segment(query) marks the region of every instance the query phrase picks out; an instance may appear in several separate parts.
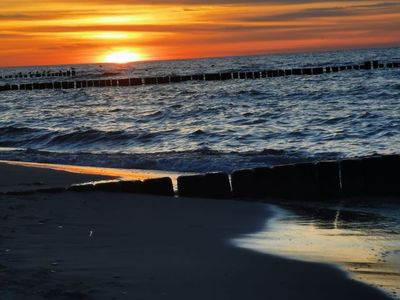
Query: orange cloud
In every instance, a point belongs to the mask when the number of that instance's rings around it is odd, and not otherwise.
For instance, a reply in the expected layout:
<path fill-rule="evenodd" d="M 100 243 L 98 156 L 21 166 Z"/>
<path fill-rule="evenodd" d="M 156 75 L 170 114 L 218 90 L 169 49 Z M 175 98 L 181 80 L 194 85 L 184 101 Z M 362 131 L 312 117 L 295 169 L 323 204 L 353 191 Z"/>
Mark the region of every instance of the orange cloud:
<path fill-rule="evenodd" d="M 246 1 L 234 0 L 203 1 L 197 0 L 155 0 L 151 1 L 137 0 L 91 0 L 87 1 L 67 0 L 46 0 L 23 3 L 19 0 L 5 0 L 0 2 L 0 65 L 87 63 L 97 62 L 113 49 L 133 49 L 143 59 L 170 59 L 215 56 L 256 54 L 272 52 L 313 50 L 356 47 L 368 47 L 386 45 L 400 45 L 400 5 L 398 0 L 387 0 L 383 2 L 372 0 L 344 1 L 292 0 L 275 1 L 261 0 Z"/>

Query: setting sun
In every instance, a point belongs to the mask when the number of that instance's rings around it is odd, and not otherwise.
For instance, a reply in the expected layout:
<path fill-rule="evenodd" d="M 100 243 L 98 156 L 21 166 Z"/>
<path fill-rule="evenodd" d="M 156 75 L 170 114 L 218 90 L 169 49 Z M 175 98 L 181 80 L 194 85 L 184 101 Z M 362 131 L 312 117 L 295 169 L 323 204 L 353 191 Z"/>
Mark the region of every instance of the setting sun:
<path fill-rule="evenodd" d="M 106 55 L 104 59 L 104 62 L 111 63 L 120 63 L 120 64 L 132 62 L 140 60 L 140 55 L 131 51 L 117 51 Z"/>

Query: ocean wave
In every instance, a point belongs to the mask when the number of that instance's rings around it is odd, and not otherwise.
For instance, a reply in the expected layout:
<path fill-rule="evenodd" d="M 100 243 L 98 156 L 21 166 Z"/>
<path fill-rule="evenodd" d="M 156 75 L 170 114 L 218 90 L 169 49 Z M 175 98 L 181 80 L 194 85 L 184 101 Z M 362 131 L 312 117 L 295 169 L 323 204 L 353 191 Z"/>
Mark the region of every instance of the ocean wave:
<path fill-rule="evenodd" d="M 57 132 L 53 134 L 54 136 L 45 144 L 48 146 L 64 144 L 72 145 L 75 144 L 84 143 L 88 144 L 106 141 L 110 142 L 114 142 L 131 138 L 132 134 L 128 134 L 123 131 L 103 131 L 97 130 L 90 129 L 86 130 L 78 130 L 66 133 Z"/>
<path fill-rule="evenodd" d="M 161 136 L 164 136 L 170 133 L 176 132 L 176 130 L 171 130 L 149 131 L 140 130 L 133 132 L 120 130 L 114 131 L 106 131 L 91 129 L 74 128 L 74 130 L 64 131 L 9 126 L 0 128 L 0 147 L 29 147 L 33 149 L 44 149 L 48 148 L 73 149 L 80 146 L 87 148 L 98 145 L 115 147 L 129 144 L 134 142 L 141 143 L 146 143 Z"/>
<path fill-rule="evenodd" d="M 281 149 L 265 149 L 261 151 L 231 152 L 219 151 L 207 148 L 197 149 L 198 150 L 182 151 L 156 152 L 152 153 L 100 153 L 80 152 L 72 153 L 45 151 L 30 149 L 9 149 L 9 151 L 0 151 L 0 160 L 17 160 L 35 162 L 53 163 L 92 166 L 108 167 L 132 169 L 141 169 L 164 170 L 183 172 L 210 172 L 221 171 L 230 172 L 237 169 L 250 168 L 264 166 L 270 166 L 298 162 L 315 161 L 327 159 L 334 159 L 341 157 L 342 153 L 325 153 L 314 155 L 304 151 L 289 151 Z"/>
<path fill-rule="evenodd" d="M 333 159 L 344 156 L 367 155 L 376 152 L 392 153 L 398 151 L 400 140 L 398 70 L 380 69 L 372 72 L 364 71 L 339 72 L 317 76 L 298 76 L 249 80 L 237 80 L 205 82 L 192 81 L 180 84 L 143 86 L 109 89 L 36 90 L 5 93 L 0 100 L 0 147 L 26 149 L 19 151 L 1 149 L 2 158 L 117 167 L 190 171 L 209 171 L 228 170 L 318 159 Z M 96 64 L 75 66 L 80 80 L 119 75 L 118 78 L 155 76 L 162 76 L 172 74 L 199 74 L 211 72 L 230 71 L 243 71 L 284 68 L 295 68 L 302 65 L 323 66 L 354 64 L 373 57 L 390 61 L 397 55 L 399 48 L 338 51 L 326 53 L 311 53 L 156 62 L 141 62 L 126 65 Z M 33 68 L 15 68 L 16 71 L 31 72 Z"/>
<path fill-rule="evenodd" d="M 26 133 L 30 133 L 35 131 L 35 129 L 25 127 L 7 126 L 5 127 L 0 127 L 0 135 L 2 136 L 4 135 Z"/>

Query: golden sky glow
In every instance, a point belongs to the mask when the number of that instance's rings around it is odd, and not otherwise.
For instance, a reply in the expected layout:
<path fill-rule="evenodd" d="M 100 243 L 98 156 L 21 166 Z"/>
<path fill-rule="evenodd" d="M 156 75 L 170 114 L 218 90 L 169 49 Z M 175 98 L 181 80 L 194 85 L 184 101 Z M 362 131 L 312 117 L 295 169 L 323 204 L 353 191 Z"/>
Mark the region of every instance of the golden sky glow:
<path fill-rule="evenodd" d="M 132 50 L 119 50 L 121 51 L 117 51 L 109 52 L 111 53 L 105 55 L 104 59 L 101 60 L 108 63 L 124 63 L 133 62 L 141 60 L 141 58 L 139 54 L 131 51 Z"/>
<path fill-rule="evenodd" d="M 400 1 L 396 0 L 323 1 L 315 0 L 252 0 L 248 1 L 232 0 L 152 0 L 148 1 L 140 0 L 57 0 L 28 1 L 22 0 L 0 0 L 0 66 L 21 65 L 83 63 L 104 62 L 111 53 L 124 50 L 135 54 L 136 59 L 169 59 L 256 54 L 274 52 L 334 49 L 358 47 L 370 47 L 400 44 Z"/>

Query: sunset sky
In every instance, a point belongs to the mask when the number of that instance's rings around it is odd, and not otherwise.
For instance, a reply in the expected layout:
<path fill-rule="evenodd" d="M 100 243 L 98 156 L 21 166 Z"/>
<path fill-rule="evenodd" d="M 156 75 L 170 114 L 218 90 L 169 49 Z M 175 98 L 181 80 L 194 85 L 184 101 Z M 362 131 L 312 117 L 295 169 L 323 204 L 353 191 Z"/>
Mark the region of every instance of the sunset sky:
<path fill-rule="evenodd" d="M 36 1 L 14 0 L 0 0 L 0 66 L 55 64 L 86 63 L 106 61 L 113 53 L 121 51 L 129 52 L 134 59 L 149 60 L 257 54 L 275 52 L 335 49 L 400 45 L 400 0 L 375 1 L 371 0 L 352 1 L 284 0 L 245 1 L 241 0 L 152 0 L 148 1 L 136 0 L 46 0 Z"/>

